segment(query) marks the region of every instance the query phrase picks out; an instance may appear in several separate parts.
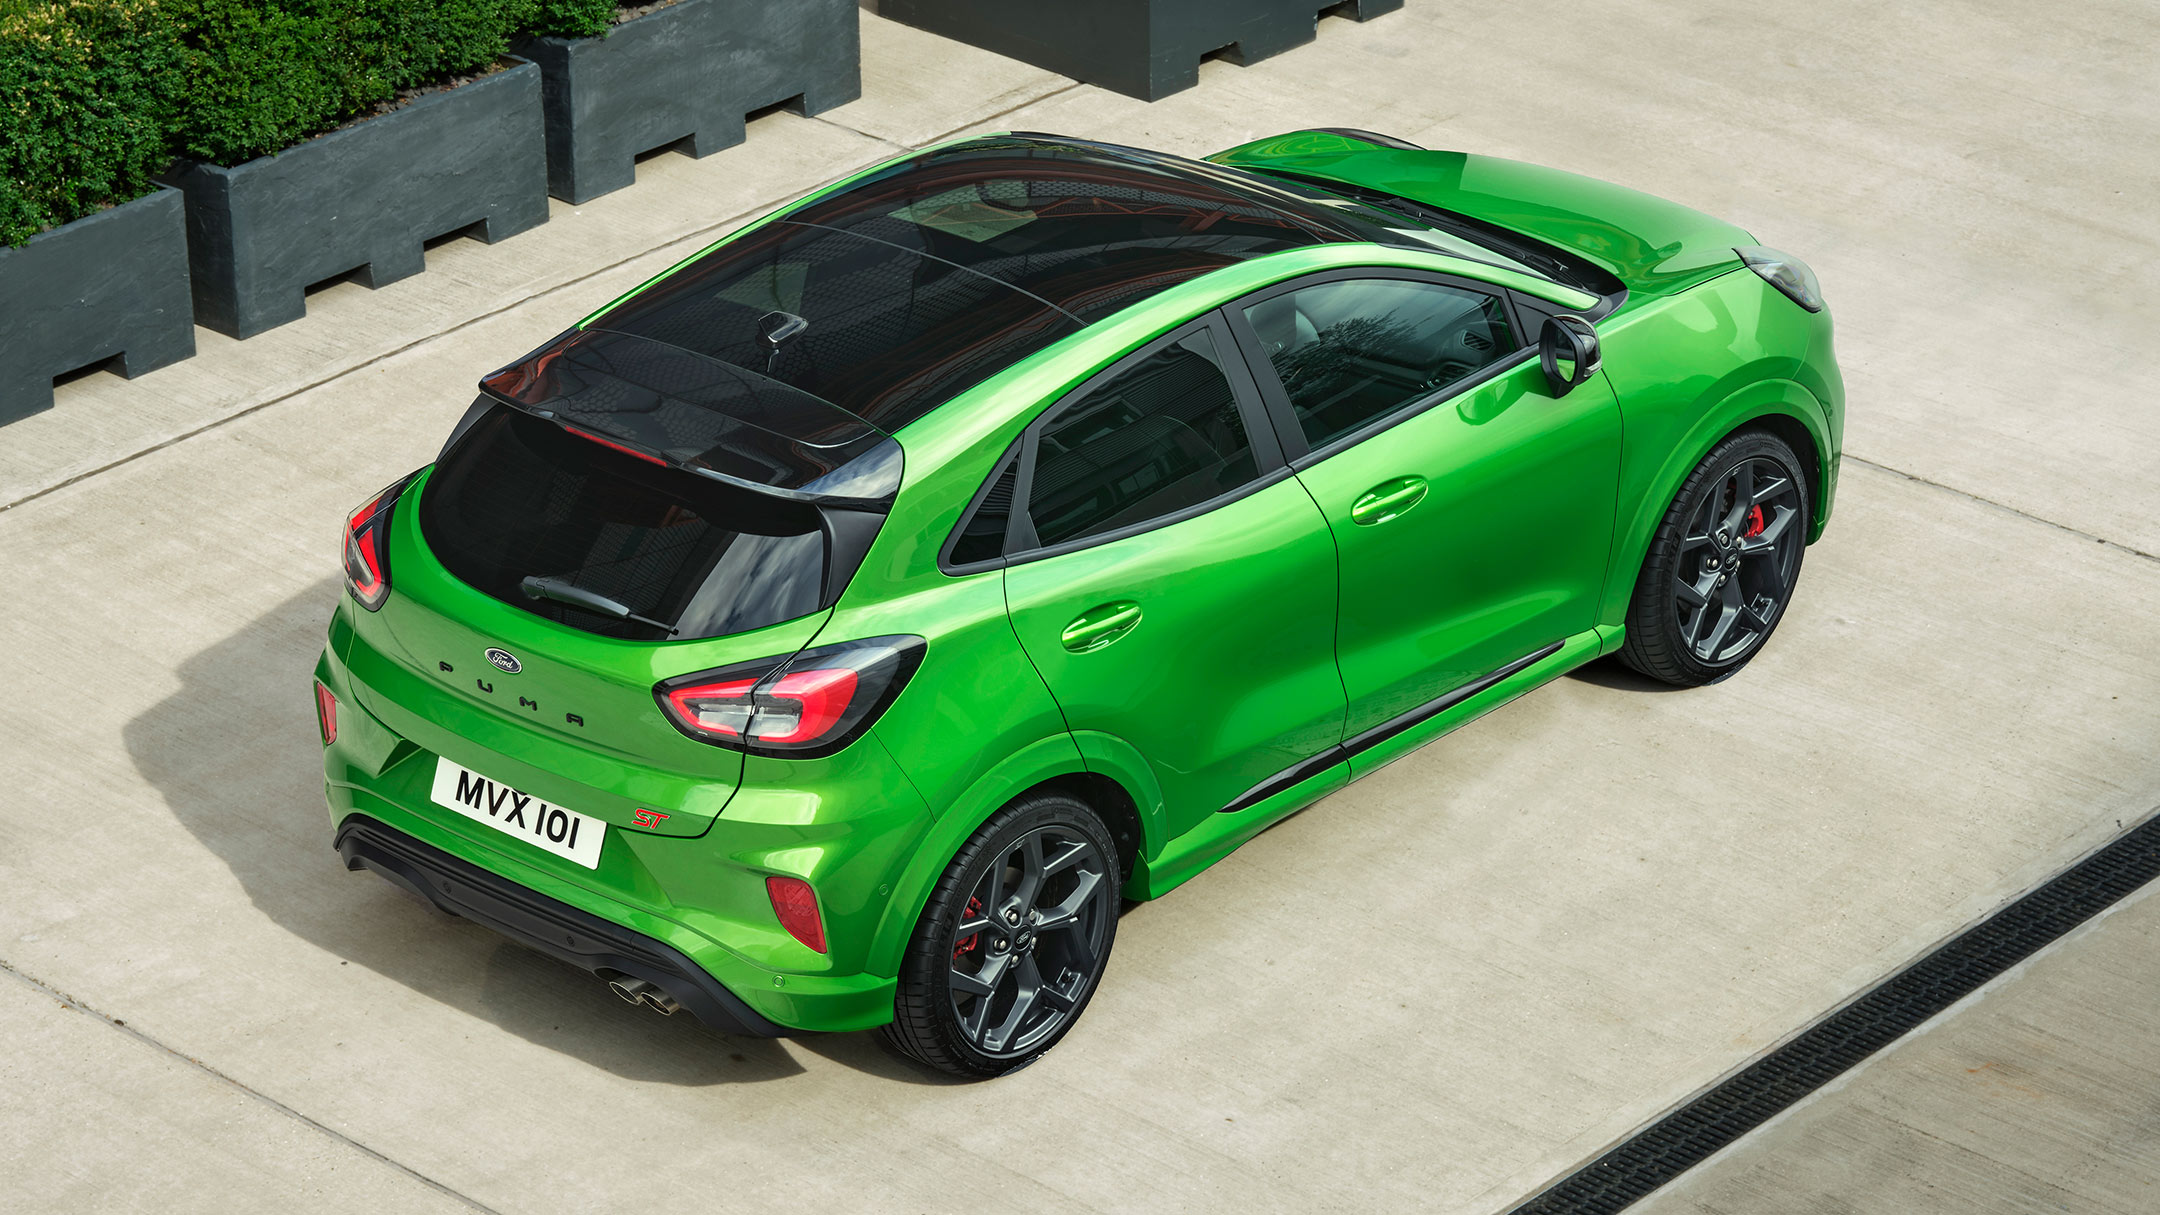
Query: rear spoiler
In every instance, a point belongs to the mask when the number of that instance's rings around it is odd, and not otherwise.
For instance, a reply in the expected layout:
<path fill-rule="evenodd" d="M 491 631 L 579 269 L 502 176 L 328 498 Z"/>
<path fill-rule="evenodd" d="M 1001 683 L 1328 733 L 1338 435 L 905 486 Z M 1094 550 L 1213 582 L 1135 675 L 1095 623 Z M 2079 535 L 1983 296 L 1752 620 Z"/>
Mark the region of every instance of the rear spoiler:
<path fill-rule="evenodd" d="M 659 341 L 604 329 L 571 330 L 480 381 L 482 397 L 552 422 L 631 455 L 759 494 L 829 507 L 883 513 L 889 509 L 901 482 L 902 451 L 893 437 L 834 404 L 756 372 Z"/>

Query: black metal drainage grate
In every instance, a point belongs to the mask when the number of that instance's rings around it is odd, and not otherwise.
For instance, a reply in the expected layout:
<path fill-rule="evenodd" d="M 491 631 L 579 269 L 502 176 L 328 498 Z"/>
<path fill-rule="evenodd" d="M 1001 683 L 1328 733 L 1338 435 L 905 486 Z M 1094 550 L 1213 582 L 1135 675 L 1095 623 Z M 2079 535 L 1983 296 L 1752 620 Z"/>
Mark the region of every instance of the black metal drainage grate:
<path fill-rule="evenodd" d="M 2160 816 L 2155 816 L 1881 983 L 1765 1057 L 1641 1131 L 1511 1211 L 1508 1215 L 1612 1215 L 1642 1198 L 2160 874 Z"/>

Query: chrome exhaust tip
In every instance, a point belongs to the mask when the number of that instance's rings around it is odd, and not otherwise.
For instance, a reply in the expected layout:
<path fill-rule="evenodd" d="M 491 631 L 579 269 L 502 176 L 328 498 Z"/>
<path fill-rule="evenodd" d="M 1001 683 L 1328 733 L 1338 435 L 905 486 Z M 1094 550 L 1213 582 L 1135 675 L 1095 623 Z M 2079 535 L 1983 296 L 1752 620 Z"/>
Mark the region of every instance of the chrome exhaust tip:
<path fill-rule="evenodd" d="M 664 1015 L 671 1015 L 681 1009 L 681 1003 L 663 989 L 646 980 L 630 976 L 620 976 L 608 980 L 607 985 L 618 997 L 629 1003 L 647 1008 Z"/>
<path fill-rule="evenodd" d="M 656 990 L 652 984 L 645 980 L 629 976 L 620 976 L 608 980 L 607 985 L 618 997 L 631 1004 L 641 1004 L 643 995 L 647 990 Z"/>

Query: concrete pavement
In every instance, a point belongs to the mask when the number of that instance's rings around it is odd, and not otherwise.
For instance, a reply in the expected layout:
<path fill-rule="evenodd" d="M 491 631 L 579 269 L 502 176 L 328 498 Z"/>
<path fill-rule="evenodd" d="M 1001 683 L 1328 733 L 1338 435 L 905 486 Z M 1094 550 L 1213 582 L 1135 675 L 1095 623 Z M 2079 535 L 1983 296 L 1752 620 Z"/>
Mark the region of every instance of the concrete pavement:
<path fill-rule="evenodd" d="M 1992 1215 L 2045 1210 L 2140 1215 L 2160 1205 L 2160 1053 L 2152 1048 L 2160 1036 L 2160 901 L 2148 888 L 1964 1002 L 1809 1100 L 1697 1168 L 1639 1206 L 1644 1215 L 1807 1215 L 1828 1211 L 1895 1211 L 1915 1215 Z"/>
<path fill-rule="evenodd" d="M 2135 68 L 2160 40 L 2160 18 L 2132 5 L 2053 15 L 1985 3 L 1912 12 L 1848 3 L 1789 27 L 1747 5 L 1616 5 L 1596 25 L 1515 5 L 1415 3 L 1369 25 L 1328 20 L 1314 44 L 1246 68 L 1204 64 L 1201 87 L 1147 107 L 865 15 L 865 99 L 820 119 L 761 118 L 741 149 L 645 161 L 637 184 L 496 247 L 453 241 L 414 280 L 317 293 L 307 320 L 131 382 L 96 376 L 63 387 L 57 409 L 1 431 L 0 583 L 11 617 L 0 660 L 0 962 L 39 986 L 0 980 L 0 1126 L 27 1126 L 49 1108 L 71 1135 L 0 1137 L 0 1192 L 27 1209 L 160 1208 L 160 1195 L 213 1193 L 278 1210 L 407 1209 L 453 1194 L 503 1212 L 698 1205 L 871 1210 L 1496 1210 L 1583 1159 L 2160 804 L 2160 654 L 2142 643 L 2160 604 L 2160 493 L 2148 475 L 2158 427 L 2129 376 L 2160 248 L 2135 222 L 2160 170 L 2160 117 Z M 1068 1043 L 1025 1075 L 987 1086 L 946 1086 L 889 1059 L 868 1036 L 734 1042 L 626 1007 L 596 983 L 342 869 L 329 851 L 306 676 L 335 595 L 335 531 L 345 508 L 432 455 L 478 377 L 755 212 L 907 145 L 965 127 L 1060 130 L 1196 153 L 1300 125 L 1352 125 L 1604 175 L 1726 216 L 1815 263 L 1837 312 L 1853 413 L 1839 513 L 1774 644 L 1740 679 L 1669 694 L 1606 667 L 1546 687 L 1318 805 L 1124 923 L 1106 987 Z M 56 1011 L 55 990 L 127 1026 Z"/>

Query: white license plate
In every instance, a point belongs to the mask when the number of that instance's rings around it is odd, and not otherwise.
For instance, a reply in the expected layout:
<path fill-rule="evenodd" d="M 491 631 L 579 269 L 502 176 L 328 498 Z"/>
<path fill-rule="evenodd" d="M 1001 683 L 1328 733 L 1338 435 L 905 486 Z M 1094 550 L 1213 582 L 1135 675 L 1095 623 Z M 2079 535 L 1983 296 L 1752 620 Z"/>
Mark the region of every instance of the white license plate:
<path fill-rule="evenodd" d="M 607 823 L 549 803 L 439 757 L 431 795 L 433 802 L 588 868 L 597 868 Z"/>

